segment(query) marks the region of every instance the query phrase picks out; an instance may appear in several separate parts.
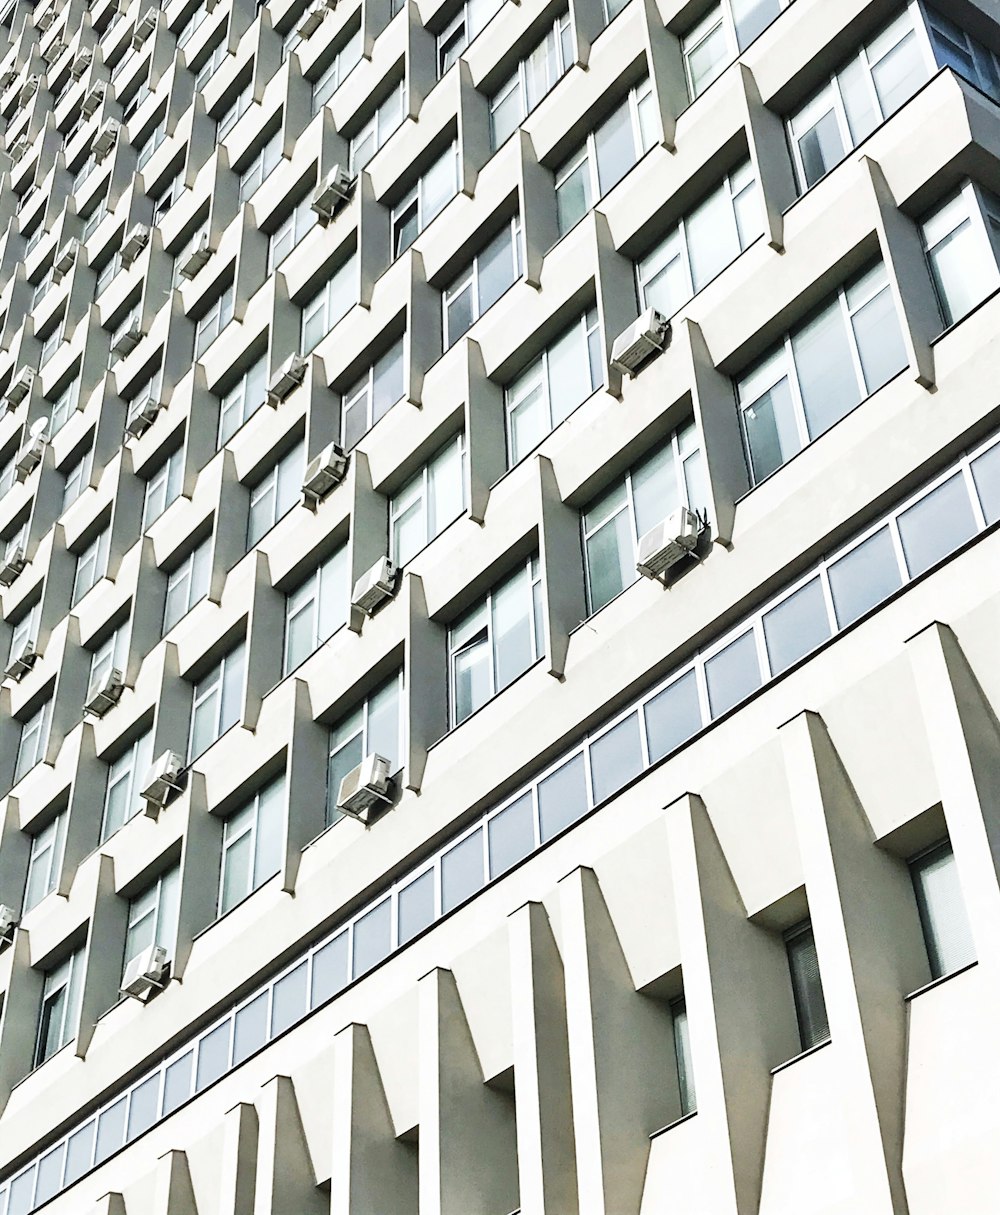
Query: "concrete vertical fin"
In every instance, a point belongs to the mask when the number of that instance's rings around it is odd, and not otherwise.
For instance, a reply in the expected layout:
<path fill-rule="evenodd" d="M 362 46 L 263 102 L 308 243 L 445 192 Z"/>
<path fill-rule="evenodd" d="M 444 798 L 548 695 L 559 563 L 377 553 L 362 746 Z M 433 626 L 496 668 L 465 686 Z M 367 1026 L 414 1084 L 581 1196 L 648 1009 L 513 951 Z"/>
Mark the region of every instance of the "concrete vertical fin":
<path fill-rule="evenodd" d="M 199 1215 L 198 1209 L 194 1194 L 186 1151 L 170 1150 L 157 1161 L 153 1198 L 149 1215 Z"/>
<path fill-rule="evenodd" d="M 254 1209 L 254 1215 L 329 1215 L 329 1205 L 316 1185 L 316 1173 L 307 1142 L 293 1083 L 289 1076 L 277 1075 L 263 1085 L 257 1104 L 259 1126 Z"/>
<path fill-rule="evenodd" d="M 559 680 L 564 676 L 571 632 L 587 616 L 582 552 L 579 540 L 579 514 L 563 502 L 551 461 L 542 454 L 537 457 L 539 505 L 539 541 L 546 633 L 545 644 L 549 673 Z"/>
<path fill-rule="evenodd" d="M 224 1117 L 220 1193 L 218 1215 L 254 1215 L 254 1196 L 257 1161 L 258 1121 L 255 1107 L 246 1103 L 239 1103 L 227 1112 Z"/>
<path fill-rule="evenodd" d="M 577 1215 L 578 1204 L 565 987 L 562 960 L 543 904 L 531 901 L 513 913 L 508 921 L 510 949 L 514 1066 L 517 1116 L 517 1144 L 521 1209 L 534 1215 Z"/>
<path fill-rule="evenodd" d="M 419 1094 L 420 1157 L 419 1170 L 419 1215 L 493 1215 L 513 1211 L 519 1206 L 515 1117 L 511 1097 L 486 1085 L 453 973 L 435 968 L 419 981 L 419 1031 L 420 1035 Z"/>
<path fill-rule="evenodd" d="M 367 1025 L 350 1024 L 334 1038 L 333 1135 L 331 1195 L 330 1209 L 348 1215 L 418 1215 L 418 1169 L 416 1148 L 397 1139 Z"/>
<path fill-rule="evenodd" d="M 796 200 L 796 187 L 784 124 L 780 116 L 764 105 L 756 80 L 749 66 L 741 62 L 739 66 L 750 156 L 754 170 L 765 223 L 765 234 L 771 247 L 778 252 L 784 252 L 784 213 Z"/>
<path fill-rule="evenodd" d="M 89 1215 L 127 1215 L 127 1210 L 122 1193 L 116 1192 L 111 1192 L 102 1196 L 91 1209 Z"/>

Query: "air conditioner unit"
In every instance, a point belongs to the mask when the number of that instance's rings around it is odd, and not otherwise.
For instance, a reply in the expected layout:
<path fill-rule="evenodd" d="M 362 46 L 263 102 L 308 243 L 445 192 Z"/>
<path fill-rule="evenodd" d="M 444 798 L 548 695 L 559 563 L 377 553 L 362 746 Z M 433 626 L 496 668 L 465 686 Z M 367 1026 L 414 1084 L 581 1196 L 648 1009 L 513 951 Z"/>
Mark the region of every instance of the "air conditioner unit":
<path fill-rule="evenodd" d="M 23 136 L 15 141 L 7 150 L 7 153 L 14 163 L 19 162 L 27 152 L 29 147 L 29 141 Z"/>
<path fill-rule="evenodd" d="M 106 91 L 106 85 L 100 81 L 96 81 L 86 94 L 81 103 L 81 109 L 84 115 L 89 118 L 97 111 L 104 99 Z"/>
<path fill-rule="evenodd" d="M 150 395 L 135 398 L 129 405 L 126 420 L 125 433 L 127 437 L 139 438 L 153 423 L 163 404 Z"/>
<path fill-rule="evenodd" d="M 93 61 L 93 53 L 88 49 L 85 48 L 80 50 L 70 67 L 70 73 L 76 79 L 82 77 Z"/>
<path fill-rule="evenodd" d="M 22 547 L 16 546 L 5 553 L 3 563 L 0 567 L 0 586 L 10 586 L 25 568 L 26 563 L 26 556 Z"/>
<path fill-rule="evenodd" d="M 50 7 L 40 15 L 37 23 L 39 29 L 43 32 L 50 28 L 54 21 L 56 16 L 56 12 L 54 7 Z"/>
<path fill-rule="evenodd" d="M 668 319 L 654 308 L 647 308 L 635 322 L 615 338 L 611 354 L 611 367 L 633 378 L 643 365 L 664 349 L 669 339 L 670 327 Z"/>
<path fill-rule="evenodd" d="M 4 672 L 5 676 L 13 679 L 17 682 L 34 666 L 39 657 L 35 648 L 35 641 L 28 639 L 16 655 L 11 659 Z"/>
<path fill-rule="evenodd" d="M 120 129 L 120 123 L 115 119 L 107 119 L 98 132 L 93 144 L 93 152 L 97 160 L 102 160 L 108 155 L 115 145 Z"/>
<path fill-rule="evenodd" d="M 147 813 L 150 809 L 155 814 L 166 805 L 172 793 L 178 792 L 182 787 L 181 773 L 183 766 L 182 757 L 175 752 L 165 751 L 155 760 L 146 773 L 140 795 L 147 804 Z"/>
<path fill-rule="evenodd" d="M 111 347 L 112 352 L 116 358 L 123 358 L 136 348 L 143 335 L 137 317 L 115 340 Z"/>
<path fill-rule="evenodd" d="M 364 822 L 373 808 L 390 801 L 389 788 L 390 760 L 376 754 L 367 754 L 360 765 L 345 775 L 341 782 L 337 799 L 337 809 L 350 816 Z"/>
<path fill-rule="evenodd" d="M 20 369 L 12 381 L 4 397 L 11 407 L 18 405 L 29 395 L 35 378 L 36 373 L 33 368 L 25 366 Z"/>
<path fill-rule="evenodd" d="M 352 605 L 361 609 L 370 617 L 384 601 L 393 596 L 397 570 L 387 557 L 381 557 L 379 561 L 357 580 L 352 592 Z"/>
<path fill-rule="evenodd" d="M 133 49 L 139 49 L 156 27 L 158 9 L 155 7 L 149 7 L 137 23 L 132 37 L 132 45 Z"/>
<path fill-rule="evenodd" d="M 94 681 L 88 690 L 87 699 L 84 705 L 84 712 L 96 717 L 102 717 L 119 702 L 124 686 L 122 674 L 119 669 L 112 669 L 104 676 Z"/>
<path fill-rule="evenodd" d="M 311 208 L 323 221 L 328 222 L 333 218 L 338 208 L 349 199 L 354 185 L 354 180 L 343 166 L 337 164 L 320 184 L 311 201 Z"/>
<path fill-rule="evenodd" d="M 67 49 L 67 44 L 57 37 L 46 49 L 42 54 L 43 59 L 50 65 L 55 63 Z"/>
<path fill-rule="evenodd" d="M 306 11 L 296 31 L 300 38 L 307 39 L 318 29 L 328 10 L 332 10 L 336 5 L 336 0 L 331 1 L 327 0 L 314 0 Z"/>
<path fill-rule="evenodd" d="M 14 82 L 17 77 L 17 71 L 13 69 L 6 69 L 0 76 L 0 90 L 5 90 Z"/>
<path fill-rule="evenodd" d="M 129 231 L 121 248 L 120 254 L 123 265 L 127 267 L 132 265 L 150 239 L 150 230 L 145 224 L 137 224 Z"/>
<path fill-rule="evenodd" d="M 41 78 L 38 74 L 33 74 L 28 76 L 19 94 L 19 102 L 21 106 L 25 106 L 35 94 L 38 90 L 41 82 Z"/>
<path fill-rule="evenodd" d="M 23 482 L 40 463 L 44 453 L 46 442 L 45 434 L 40 434 L 33 437 L 23 446 L 18 454 L 15 465 L 16 478 Z"/>
<path fill-rule="evenodd" d="M 197 242 L 186 252 L 181 257 L 178 268 L 181 276 L 190 280 L 194 278 L 204 266 L 212 255 L 212 251 L 209 245 L 209 235 L 207 231 L 202 232 Z"/>
<path fill-rule="evenodd" d="M 293 354 L 280 365 L 269 381 L 267 393 L 267 400 L 270 405 L 275 406 L 286 399 L 295 388 L 302 383 L 305 377 L 307 366 L 307 360 L 299 354 Z"/>
<path fill-rule="evenodd" d="M 338 484 L 343 480 L 347 465 L 347 457 L 338 444 L 331 443 L 308 463 L 302 488 L 306 507 L 315 510 L 319 502 Z"/>
<path fill-rule="evenodd" d="M 645 533 L 639 541 L 637 571 L 646 578 L 658 579 L 667 570 L 696 548 L 702 525 L 696 513 L 682 507 L 674 511 L 668 518 Z"/>
<path fill-rule="evenodd" d="M 123 995 L 142 1000 L 146 999 L 154 991 L 162 988 L 168 964 L 168 953 L 165 947 L 154 943 L 128 962 L 120 989 Z"/>
<path fill-rule="evenodd" d="M 79 240 L 72 236 L 57 253 L 53 266 L 54 272 L 61 277 L 67 273 L 76 260 L 80 246 Z"/>
<path fill-rule="evenodd" d="M 16 926 L 18 922 L 18 917 L 13 908 L 5 904 L 0 904 L 0 946 L 9 943 L 13 936 L 13 930 Z"/>

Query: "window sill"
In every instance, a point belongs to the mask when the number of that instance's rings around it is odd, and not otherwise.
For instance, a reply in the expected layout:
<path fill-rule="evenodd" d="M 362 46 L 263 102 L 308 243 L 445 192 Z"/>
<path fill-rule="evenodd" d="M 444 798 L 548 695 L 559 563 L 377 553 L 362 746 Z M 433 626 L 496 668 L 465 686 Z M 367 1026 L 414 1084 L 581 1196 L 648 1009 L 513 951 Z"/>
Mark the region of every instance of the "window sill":
<path fill-rule="evenodd" d="M 813 1055 L 828 1046 L 832 1043 L 832 1037 L 827 1037 L 825 1040 L 799 1053 L 778 1065 L 770 1069 L 770 1074 L 773 1076 L 797 1063 L 802 1060 Z"/>
<path fill-rule="evenodd" d="M 665 1126 L 649 1134 L 648 1139 L 652 1141 L 667 1133 L 680 1125 L 689 1121 L 697 1116 L 698 1111 L 695 1109 L 681 1116 Z"/>
<path fill-rule="evenodd" d="M 909 1003 L 922 995 L 967 972 L 978 966 L 978 958 L 946 974 L 939 976 L 910 993 L 904 996 L 904 1003 Z"/>

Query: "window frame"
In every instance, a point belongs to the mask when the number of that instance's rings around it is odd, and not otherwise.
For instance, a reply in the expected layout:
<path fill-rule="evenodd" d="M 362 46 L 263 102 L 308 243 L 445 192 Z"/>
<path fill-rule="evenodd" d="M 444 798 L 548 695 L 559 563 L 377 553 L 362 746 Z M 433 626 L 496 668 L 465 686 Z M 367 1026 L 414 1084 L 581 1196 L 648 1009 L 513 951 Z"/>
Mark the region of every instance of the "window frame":
<path fill-rule="evenodd" d="M 395 698 L 395 715 L 397 756 L 386 756 L 392 768 L 391 777 L 403 770 L 406 762 L 406 743 L 407 725 L 405 712 L 404 673 L 401 666 L 394 674 L 377 686 L 330 728 L 327 741 L 327 787 L 325 813 L 325 824 L 327 828 L 347 817 L 335 808 L 340 786 L 334 788 L 335 759 L 361 739 L 361 761 L 372 752 L 371 726 L 372 706 L 380 696 L 389 694 L 389 689 L 393 689 Z M 335 744 L 333 740 L 339 736 L 339 741 Z"/>
<path fill-rule="evenodd" d="M 429 460 L 392 495 L 389 502 L 389 558 L 398 569 L 410 562 L 440 534 L 468 510 L 467 459 L 464 430 L 459 432 L 440 447 Z M 462 506 L 460 511 L 441 525 L 437 531 L 431 532 L 431 512 L 428 508 L 433 495 L 432 470 L 439 461 L 443 461 L 457 448 L 458 455 Z M 410 555 L 404 556 L 400 551 L 396 525 L 418 505 L 421 518 L 423 541 Z M 407 502 L 406 497 L 419 484 L 415 497 Z"/>
<path fill-rule="evenodd" d="M 78 948 L 69 954 L 62 962 L 45 972 L 43 987 L 40 1002 L 33 1062 L 35 1068 L 39 1067 L 75 1039 L 78 1033 L 83 992 L 83 948 Z M 64 994 L 64 1003 L 61 1008 L 60 1027 L 57 1035 L 58 1043 L 46 1049 L 52 1009 L 61 994 Z M 56 980 L 61 980 L 57 987 Z"/>
<path fill-rule="evenodd" d="M 461 273 L 444 288 L 441 295 L 443 348 L 446 352 L 461 339 L 490 308 L 494 306 L 523 275 L 523 257 L 520 215 L 516 212 L 507 223 L 496 232 L 484 246 L 480 247 Z M 480 286 L 480 264 L 484 256 L 504 232 L 509 236 L 513 275 L 497 297 L 483 307 Z M 471 294 L 470 324 L 452 339 L 450 331 L 450 307 L 468 290 Z"/>
<path fill-rule="evenodd" d="M 303 438 L 279 456 L 264 475 L 249 487 L 249 504 L 247 530 L 247 552 L 259 543 L 261 539 L 301 502 L 301 487 L 306 465 L 305 458 L 305 439 Z M 270 491 L 272 481 L 274 493 L 273 507 L 266 516 L 267 525 L 258 532 L 254 527 L 254 511 Z M 283 509 L 279 499 L 279 491 L 288 484 L 283 477 L 291 477 L 294 488 L 289 494 L 289 500 Z M 293 473 L 295 467 L 299 470 Z"/>
<path fill-rule="evenodd" d="M 242 716 L 246 677 L 246 639 L 240 639 L 235 645 L 225 652 L 206 674 L 192 685 L 192 694 L 187 749 L 188 762 L 193 763 L 208 751 L 222 736 L 239 723 Z M 212 719 L 211 736 L 201 749 L 195 752 L 195 732 L 198 710 L 213 697 L 217 697 Z M 236 698 L 236 715 L 232 721 L 225 721 L 224 710 L 227 696 Z"/>
<path fill-rule="evenodd" d="M 391 257 L 394 262 L 407 251 L 420 235 L 460 192 L 459 151 L 457 139 L 453 139 L 449 147 L 422 173 L 414 184 L 392 208 L 390 220 L 391 248 Z M 427 179 L 441 166 L 450 160 L 453 170 L 454 189 L 431 216 L 426 215 L 427 205 L 425 199 Z M 411 238 L 403 243 L 410 222 L 407 216 L 411 211 L 416 225 Z"/>
<path fill-rule="evenodd" d="M 295 670 L 338 632 L 347 625 L 350 612 L 350 559 L 349 546 L 344 543 L 320 561 L 300 583 L 285 595 L 282 671 L 283 678 Z M 290 649 L 293 622 L 303 613 L 308 611 L 311 615 L 310 643 L 307 652 L 293 661 Z M 326 612 L 331 610 L 326 598 L 331 593 L 334 597 L 333 611 L 335 623 L 328 633 L 322 624 Z"/>
<path fill-rule="evenodd" d="M 39 904 L 57 888 L 63 860 L 68 822 L 68 809 L 64 809 L 57 814 L 40 830 L 32 835 L 23 899 L 23 912 L 27 913 Z M 35 869 L 38 864 L 46 865 L 43 888 L 37 897 L 32 897 L 32 881 Z"/>
<path fill-rule="evenodd" d="M 269 822 L 268 826 L 272 831 L 284 820 L 286 794 L 284 773 L 256 791 L 251 799 L 234 810 L 223 820 L 220 870 L 216 916 L 220 918 L 238 906 L 280 872 L 282 857 L 278 856 L 278 868 L 266 874 L 258 874 L 257 869 L 261 860 L 260 845 L 262 834 L 262 809 L 271 810 L 276 816 L 275 822 Z M 246 892 L 231 901 L 226 900 L 228 864 L 235 851 L 249 834 L 251 840 L 248 879 Z"/>
<path fill-rule="evenodd" d="M 142 943 L 137 949 L 132 935 L 141 927 L 145 932 L 144 923 L 152 916 L 152 944 L 161 946 L 166 949 L 168 962 L 173 960 L 176 951 L 178 931 L 180 886 L 180 864 L 176 863 L 163 871 L 140 891 L 129 899 L 123 955 L 122 972 L 123 979 L 129 964 L 150 946 Z M 143 907 L 142 900 L 147 900 L 149 905 Z"/>
<path fill-rule="evenodd" d="M 193 546 L 184 557 L 167 575 L 163 618 L 161 635 L 165 636 L 192 610 L 194 606 L 208 595 L 210 590 L 212 566 L 212 538 L 209 536 Z M 183 600 L 184 608 L 173 620 L 168 619 L 172 592 L 186 579 L 187 587 Z M 203 590 L 196 578 L 199 570 L 203 571 L 205 585 Z"/>
<path fill-rule="evenodd" d="M 141 784 L 152 762 L 154 740 L 151 728 L 134 739 L 114 759 L 108 760 L 103 806 L 100 838 L 102 845 L 144 810 L 139 795 Z M 114 794 L 124 781 L 126 788 L 122 820 L 116 823 L 111 814 Z"/>

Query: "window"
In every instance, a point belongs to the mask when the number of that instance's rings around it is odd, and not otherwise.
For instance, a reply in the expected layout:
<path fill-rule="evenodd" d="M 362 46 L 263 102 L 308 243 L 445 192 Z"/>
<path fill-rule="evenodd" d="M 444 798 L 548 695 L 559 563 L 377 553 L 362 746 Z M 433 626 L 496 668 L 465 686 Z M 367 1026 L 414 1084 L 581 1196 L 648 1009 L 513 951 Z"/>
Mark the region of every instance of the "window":
<path fill-rule="evenodd" d="M 689 96 L 693 101 L 715 80 L 741 50 L 745 49 L 781 12 L 792 0 L 725 0 L 717 4 L 698 25 L 682 38 L 682 50 Z"/>
<path fill-rule="evenodd" d="M 88 687 L 92 689 L 96 685 L 105 683 L 113 670 L 124 671 L 128 650 L 128 627 L 122 627 L 115 630 L 91 653 L 91 664 Z"/>
<path fill-rule="evenodd" d="M 397 567 L 404 565 L 465 510 L 465 475 L 464 434 L 460 434 L 448 443 L 393 496 L 390 503 L 390 558 Z"/>
<path fill-rule="evenodd" d="M 208 594 L 211 572 L 211 539 L 206 539 L 190 551 L 187 555 L 168 575 L 166 592 L 163 629 L 164 635 L 199 601 Z"/>
<path fill-rule="evenodd" d="M 800 1050 L 805 1051 L 827 1040 L 830 1034 L 817 953 L 810 921 L 806 920 L 785 933 L 785 942 L 800 1039 Z"/>
<path fill-rule="evenodd" d="M 208 5 L 207 0 L 202 0 L 187 19 L 177 34 L 177 50 L 182 49 L 187 43 L 208 15 Z"/>
<path fill-rule="evenodd" d="M 16 447 L 0 465 L 0 498 L 7 493 L 17 481 L 16 466 L 18 451 Z"/>
<path fill-rule="evenodd" d="M 191 726 L 188 753 L 190 761 L 196 759 L 223 734 L 238 722 L 241 712 L 243 694 L 245 647 L 243 641 L 223 657 L 215 667 L 193 687 Z"/>
<path fill-rule="evenodd" d="M 318 79 L 312 85 L 312 115 L 316 114 L 334 94 L 343 80 L 360 59 L 362 51 L 362 37 L 360 27 L 352 35 L 349 40 L 337 53 Z"/>
<path fill-rule="evenodd" d="M 349 587 L 348 547 L 344 545 L 318 566 L 304 582 L 286 596 L 284 675 L 294 669 L 347 622 Z"/>
<path fill-rule="evenodd" d="M 45 974 L 34 1062 L 35 1067 L 39 1066 L 74 1038 L 77 1032 L 80 1013 L 84 965 L 83 950 L 79 949 L 71 954 L 65 961 Z"/>
<path fill-rule="evenodd" d="M 475 256 L 470 264 L 443 293 L 444 333 L 444 348 L 447 349 L 457 341 L 484 312 L 488 310 L 521 275 L 521 245 L 519 216 L 514 216 L 494 238 Z"/>
<path fill-rule="evenodd" d="M 404 116 L 405 82 L 401 80 L 381 103 L 359 132 L 351 138 L 349 152 L 349 166 L 351 174 L 358 174 L 401 124 Z"/>
<path fill-rule="evenodd" d="M 601 349 L 597 309 L 592 307 L 551 344 L 505 391 L 505 404 L 509 466 L 518 463 L 603 383 L 603 353 Z"/>
<path fill-rule="evenodd" d="M 319 222 L 319 215 L 311 208 L 311 191 L 295 205 L 291 213 L 274 232 L 269 235 L 267 273 L 271 274 L 297 245 L 309 230 Z"/>
<path fill-rule="evenodd" d="M 503 0 L 465 0 L 457 15 L 437 38 L 438 74 L 439 78 L 445 74 L 471 42 L 475 39 L 501 6 Z"/>
<path fill-rule="evenodd" d="M 259 792 L 251 801 L 228 817 L 224 823 L 219 906 L 219 915 L 225 914 L 280 870 L 283 851 L 284 779 L 278 779 Z"/>
<path fill-rule="evenodd" d="M 832 77 L 830 81 L 789 119 L 788 128 L 800 191 L 808 189 L 835 166 L 849 151 L 863 140 L 911 97 L 928 78 L 929 71 L 909 12 L 903 12 L 875 38 L 868 43 Z"/>
<path fill-rule="evenodd" d="M 8 662 L 12 661 L 21 654 L 30 642 L 33 646 L 37 640 L 36 632 L 40 611 L 40 600 L 36 600 L 18 619 L 11 621 L 12 627 L 11 645 L 9 649 Z"/>
<path fill-rule="evenodd" d="M 950 842 L 946 840 L 910 860 L 910 869 L 932 977 L 936 979 L 961 969 L 975 960 L 975 948 L 967 916 L 954 854 Z"/>
<path fill-rule="evenodd" d="M 101 837 L 102 842 L 114 834 L 143 808 L 140 793 L 153 760 L 153 731 L 148 731 L 128 745 L 108 766 Z"/>
<path fill-rule="evenodd" d="M 402 723 L 400 709 L 402 694 L 402 671 L 366 698 L 350 715 L 333 727 L 330 734 L 328 782 L 327 823 L 332 824 L 344 816 L 335 808 L 342 779 L 363 761 L 365 755 L 376 754 L 388 760 L 391 774 L 397 772 L 402 766 Z"/>
<path fill-rule="evenodd" d="M 166 138 L 166 123 L 164 118 L 154 128 L 144 142 L 139 151 L 137 163 L 137 171 L 141 172 L 150 159 Z"/>
<path fill-rule="evenodd" d="M 110 544 L 110 528 L 105 528 L 77 557 L 71 605 L 75 606 L 82 598 L 106 573 Z"/>
<path fill-rule="evenodd" d="M 85 489 L 89 486 L 94 454 L 93 446 L 89 446 L 67 470 L 64 475 L 64 484 L 61 508 L 61 512 L 66 510 L 70 505 L 78 499 Z"/>
<path fill-rule="evenodd" d="M 680 505 L 696 511 L 706 509 L 708 501 L 702 457 L 695 424 L 691 422 L 668 437 L 662 447 L 630 470 L 624 479 L 605 491 L 581 516 L 589 613 L 597 611 L 637 579 L 638 540 Z"/>
<path fill-rule="evenodd" d="M 240 117 L 244 114 L 249 107 L 253 99 L 251 86 L 247 83 L 219 117 L 216 134 L 216 138 L 221 141 L 235 126 Z"/>
<path fill-rule="evenodd" d="M 194 358 L 200 358 L 222 330 L 233 319 L 234 301 L 234 287 L 232 282 L 213 302 L 205 314 L 196 323 Z"/>
<path fill-rule="evenodd" d="M 194 85 L 196 91 L 202 91 L 207 83 L 221 66 L 228 54 L 225 28 L 221 27 L 217 38 L 209 49 L 206 57 L 197 67 Z"/>
<path fill-rule="evenodd" d="M 42 830 L 32 837 L 24 902 L 24 912 L 29 911 L 56 888 L 62 863 L 68 819 L 68 811 L 64 810 L 48 823 Z"/>
<path fill-rule="evenodd" d="M 49 434 L 54 435 L 62 428 L 76 409 L 79 403 L 80 383 L 79 378 L 74 378 L 64 387 L 57 398 L 52 402 L 49 423 Z"/>
<path fill-rule="evenodd" d="M 153 199 L 153 225 L 159 224 L 180 196 L 183 189 L 183 177 L 182 173 L 177 173 L 167 184 L 163 190 Z"/>
<path fill-rule="evenodd" d="M 686 1116 L 696 1111 L 697 1103 L 693 1072 L 688 1021 L 684 997 L 671 1001 L 670 1008 L 672 1020 L 673 1037 L 681 1116 Z"/>
<path fill-rule="evenodd" d="M 636 265 L 640 308 L 654 307 L 668 317 L 672 316 L 723 269 L 760 236 L 763 230 L 761 203 L 752 165 L 748 159 L 730 173 L 719 187 L 672 229 L 656 248 Z"/>
<path fill-rule="evenodd" d="M 973 38 L 952 21 L 933 8 L 927 8 L 925 12 L 937 60 L 941 65 L 950 67 L 990 96 L 1000 103 L 1000 60 L 995 53 Z"/>
<path fill-rule="evenodd" d="M 300 441 L 297 445 L 279 459 L 267 474 L 251 488 L 247 543 L 248 549 L 254 546 L 271 527 L 300 501 L 305 464 L 305 441 Z"/>
<path fill-rule="evenodd" d="M 392 210 L 391 228 L 393 257 L 399 257 L 439 213 L 458 191 L 458 153 L 457 142 L 453 142 L 445 152 L 420 178 L 417 183 Z"/>
<path fill-rule="evenodd" d="M 944 322 L 950 325 L 960 320 L 984 299 L 1000 287 L 1000 199 L 971 182 L 966 182 L 957 194 L 949 199 L 924 221 L 922 227 L 925 248 Z"/>
<path fill-rule="evenodd" d="M 180 885 L 180 868 L 174 865 L 129 902 L 129 906 L 123 968 L 123 974 L 132 960 L 155 944 L 165 948 L 169 959 L 173 957 L 176 947 Z"/>
<path fill-rule="evenodd" d="M 572 27 L 568 10 L 559 15 L 531 53 L 520 61 L 516 69 L 490 100 L 491 143 L 494 150 L 498 149 L 569 68 L 574 60 Z"/>
<path fill-rule="evenodd" d="M 836 297 L 783 339 L 782 343 L 739 381 L 737 386 L 753 482 L 762 480 L 906 367 L 907 359 L 891 290 L 883 264 L 878 262 L 839 290 Z"/>
<path fill-rule="evenodd" d="M 261 357 L 245 372 L 231 389 L 222 397 L 220 406 L 218 447 L 223 446 L 240 428 L 259 407 L 265 403 L 267 390 L 267 366 L 266 357 Z"/>
<path fill-rule="evenodd" d="M 86 215 L 82 238 L 85 244 L 93 236 L 103 219 L 108 215 L 107 200 L 106 196 L 95 196 L 95 204 Z"/>
<path fill-rule="evenodd" d="M 450 697 L 451 725 L 457 725 L 510 684 L 542 655 L 544 648 L 539 561 L 537 555 L 530 558 L 511 575 L 491 590 L 486 599 L 466 614 L 449 629 Z"/>
<path fill-rule="evenodd" d="M 239 200 L 241 204 L 251 197 L 262 183 L 277 166 L 282 158 L 282 137 L 280 129 L 272 135 L 240 174 L 239 191 Z"/>
<path fill-rule="evenodd" d="M 44 298 L 53 285 L 53 272 L 52 267 L 49 267 L 38 282 L 33 285 L 32 297 L 29 310 L 33 310 Z"/>
<path fill-rule="evenodd" d="M 47 335 L 43 337 L 39 357 L 39 368 L 44 367 L 54 355 L 63 339 L 65 330 L 66 316 L 64 312 L 59 318 L 54 326 Z"/>
<path fill-rule="evenodd" d="M 156 469 L 146 483 L 141 530 L 145 531 L 181 493 L 183 477 L 183 448 L 178 448 Z"/>
<path fill-rule="evenodd" d="M 556 170 L 555 182 L 559 234 L 564 235 L 587 213 L 594 204 L 617 184 L 656 141 L 658 126 L 649 78 L 632 88 L 623 102 L 587 138 L 583 145 Z"/>
<path fill-rule="evenodd" d="M 48 739 L 52 713 L 52 698 L 43 703 L 31 716 L 22 722 L 14 778 L 15 784 L 38 763 L 44 759 Z"/>
<path fill-rule="evenodd" d="M 367 371 L 342 397 L 342 442 L 345 449 L 352 449 L 363 436 L 404 394 L 404 345 L 401 339 L 367 369 Z"/>
<path fill-rule="evenodd" d="M 353 255 L 341 264 L 303 308 L 301 320 L 301 348 L 303 353 L 310 353 L 323 337 L 327 335 L 358 300 L 357 259 Z"/>

